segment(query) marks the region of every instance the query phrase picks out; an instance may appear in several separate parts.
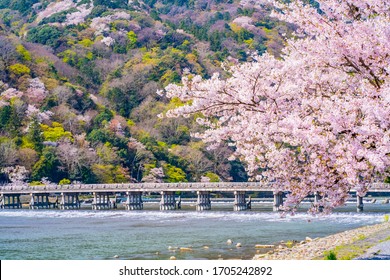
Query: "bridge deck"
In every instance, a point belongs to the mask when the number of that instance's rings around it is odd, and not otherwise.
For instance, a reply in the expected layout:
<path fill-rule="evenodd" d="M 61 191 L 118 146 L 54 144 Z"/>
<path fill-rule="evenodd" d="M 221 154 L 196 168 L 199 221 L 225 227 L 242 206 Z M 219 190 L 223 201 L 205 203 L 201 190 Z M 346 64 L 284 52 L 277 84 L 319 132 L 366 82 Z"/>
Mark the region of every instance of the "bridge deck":
<path fill-rule="evenodd" d="M 0 194 L 17 194 L 46 193 L 50 194 L 57 193 L 74 193 L 111 192 L 119 193 L 120 192 L 151 192 L 174 191 L 187 191 L 191 192 L 196 191 L 225 192 L 244 191 L 274 191 L 277 189 L 271 184 L 267 184 L 256 182 L 246 182 L 242 183 L 228 182 L 224 182 L 220 183 L 137 183 L 115 184 L 88 184 L 66 185 L 25 186 L 0 186 Z M 370 186 L 368 192 L 390 192 L 390 184 L 380 183 L 375 183 Z M 351 189 L 351 193 L 357 190 Z"/>

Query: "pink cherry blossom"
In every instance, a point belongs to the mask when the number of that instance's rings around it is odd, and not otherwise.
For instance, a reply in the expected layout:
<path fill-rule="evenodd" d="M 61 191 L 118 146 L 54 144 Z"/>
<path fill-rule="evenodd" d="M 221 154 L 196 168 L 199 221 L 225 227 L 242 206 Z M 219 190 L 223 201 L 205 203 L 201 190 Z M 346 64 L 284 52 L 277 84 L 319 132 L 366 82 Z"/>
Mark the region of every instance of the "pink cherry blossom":
<path fill-rule="evenodd" d="M 22 185 L 26 185 L 25 181 L 27 178 L 29 173 L 24 166 L 16 165 L 15 166 L 11 166 L 2 168 L 0 171 L 6 174 L 11 182 L 11 185 L 15 185 L 19 186 Z"/>
<path fill-rule="evenodd" d="M 33 78 L 35 79 L 30 79 L 30 83 L 25 95 L 28 99 L 29 103 L 35 104 L 39 104 L 40 103 L 47 97 L 48 93 L 42 81 L 38 78 Z"/>
<path fill-rule="evenodd" d="M 19 97 L 23 96 L 23 92 L 16 90 L 18 89 L 12 88 L 8 88 L 8 89 L 1 93 L 0 94 L 0 98 L 4 100 L 9 100 L 13 98 L 21 98 Z"/>
<path fill-rule="evenodd" d="M 69 14 L 67 14 L 66 18 L 65 25 L 70 25 L 74 24 L 75 25 L 85 22 L 85 18 L 90 14 L 93 8 L 93 4 L 91 1 L 91 3 L 80 5 L 81 6 L 77 7 L 77 11 Z"/>
<path fill-rule="evenodd" d="M 71 8 L 76 7 L 77 3 L 76 3 L 72 0 L 62 0 L 64 1 L 53 2 L 48 5 L 45 10 L 42 11 L 38 13 L 36 20 L 38 22 L 39 22 L 45 18 L 47 18 L 56 13 L 58 13 L 67 10 Z"/>
<path fill-rule="evenodd" d="M 198 76 L 184 76 L 181 85 L 169 85 L 164 89 L 168 98 L 179 97 L 186 105 L 169 111 L 166 115 L 172 117 L 199 115 L 197 122 L 205 127 L 205 132 L 194 134 L 213 147 L 224 141 L 229 141 L 235 148 L 234 156 L 246 162 L 248 171 L 254 180 L 272 183 L 279 190 L 288 190 L 289 194 L 284 206 L 285 211 L 293 211 L 305 197 L 316 192 L 322 196 L 319 205 L 324 207 L 326 214 L 335 207 L 345 204 L 351 189 L 357 189 L 360 195 L 364 194 L 369 184 L 381 180 L 389 174 L 390 155 L 390 68 L 390 2 L 386 0 L 318 0 L 321 11 L 297 0 L 287 4 L 271 1 L 278 9 L 272 15 L 282 20 L 294 23 L 299 27 L 292 38 L 288 38 L 281 59 L 266 53 L 261 56 L 254 56 L 253 61 L 231 67 L 229 78 L 223 79 L 217 74 L 206 80 Z"/>
<path fill-rule="evenodd" d="M 26 115 L 31 119 L 34 117 L 38 117 L 37 118 L 40 123 L 43 121 L 49 120 L 54 114 L 53 112 L 47 110 L 42 112 L 37 108 L 33 105 L 28 104 L 26 111 Z"/>

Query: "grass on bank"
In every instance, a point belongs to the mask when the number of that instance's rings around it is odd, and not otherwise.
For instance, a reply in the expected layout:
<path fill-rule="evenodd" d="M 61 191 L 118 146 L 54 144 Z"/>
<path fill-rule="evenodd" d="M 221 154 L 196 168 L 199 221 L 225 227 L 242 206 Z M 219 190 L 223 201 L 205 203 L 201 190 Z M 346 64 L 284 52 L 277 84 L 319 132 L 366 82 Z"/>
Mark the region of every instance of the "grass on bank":
<path fill-rule="evenodd" d="M 379 241 L 380 243 L 385 242 L 390 240 L 390 236 L 387 237 Z"/>
<path fill-rule="evenodd" d="M 291 240 L 288 240 L 285 245 L 288 247 L 286 248 L 292 248 L 294 246 L 295 242 Z"/>
<path fill-rule="evenodd" d="M 363 243 L 364 244 L 359 244 L 360 242 L 358 241 L 362 241 L 368 238 L 364 234 L 360 234 L 355 240 L 353 240 L 352 244 L 345 244 L 337 246 L 332 250 L 324 252 L 324 259 L 327 260 L 350 260 L 363 254 L 367 249 L 371 247 L 371 245 Z M 355 242 L 359 242 L 359 243 L 355 245 Z"/>
<path fill-rule="evenodd" d="M 350 260 L 362 255 L 370 248 L 376 244 L 369 241 L 365 235 L 361 233 L 351 244 L 345 244 L 338 246 L 331 250 L 324 252 L 323 257 L 324 260 Z M 384 223 L 390 222 L 389 221 L 390 216 L 386 214 L 384 217 Z M 390 236 L 385 238 L 378 241 L 380 242 L 390 241 Z"/>
<path fill-rule="evenodd" d="M 367 244 L 362 245 L 358 245 L 349 244 L 345 245 L 341 245 L 336 247 L 332 250 L 324 252 L 324 260 L 351 260 L 365 253 L 367 249 L 368 249 L 372 246 Z"/>

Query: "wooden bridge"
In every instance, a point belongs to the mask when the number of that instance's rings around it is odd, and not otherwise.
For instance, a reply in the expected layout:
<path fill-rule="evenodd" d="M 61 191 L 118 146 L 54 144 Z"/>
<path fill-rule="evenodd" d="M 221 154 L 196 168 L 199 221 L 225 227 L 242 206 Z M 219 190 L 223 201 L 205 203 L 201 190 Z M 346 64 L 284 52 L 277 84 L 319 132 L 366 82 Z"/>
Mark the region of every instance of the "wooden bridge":
<path fill-rule="evenodd" d="M 0 186 L 0 208 L 22 208 L 20 197 L 22 195 L 30 195 L 30 201 L 29 205 L 30 209 L 47 208 L 74 209 L 79 209 L 81 204 L 79 198 L 80 194 L 93 194 L 92 210 L 109 209 L 115 207 L 115 202 L 110 201 L 110 195 L 122 194 L 126 196 L 125 208 L 129 210 L 139 210 L 143 209 L 142 193 L 158 193 L 161 195 L 160 204 L 160 210 L 173 210 L 181 207 L 181 198 L 175 195 L 176 192 L 197 192 L 197 197 L 196 210 L 201 211 L 211 209 L 211 192 L 230 192 L 234 194 L 234 202 L 233 209 L 236 211 L 246 210 L 251 208 L 251 197 L 247 197 L 247 192 L 272 192 L 274 197 L 273 206 L 274 211 L 278 211 L 283 204 L 283 199 L 285 192 L 281 191 L 272 184 L 266 184 L 258 182 L 219 182 L 217 183 L 132 183 L 110 184 L 94 184 L 50 185 L 39 186 L 13 185 Z M 380 183 L 374 183 L 369 187 L 368 192 L 375 192 L 390 193 L 390 184 Z M 357 211 L 363 211 L 363 197 L 357 196 Z M 56 196 L 56 202 L 49 202 L 49 196 Z M 318 194 L 312 194 L 315 202 L 320 198 Z M 350 192 L 357 192 L 353 188 Z"/>

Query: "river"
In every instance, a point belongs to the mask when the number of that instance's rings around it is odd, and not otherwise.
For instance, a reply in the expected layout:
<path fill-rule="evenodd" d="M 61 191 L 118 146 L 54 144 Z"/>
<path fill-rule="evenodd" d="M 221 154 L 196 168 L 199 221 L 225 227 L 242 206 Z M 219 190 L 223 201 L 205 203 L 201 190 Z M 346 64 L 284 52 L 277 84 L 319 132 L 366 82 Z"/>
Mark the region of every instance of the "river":
<path fill-rule="evenodd" d="M 130 259 L 134 260 L 167 259 L 174 255 L 177 259 L 230 259 L 234 258 L 250 259 L 257 253 L 256 244 L 276 244 L 282 240 L 303 240 L 307 236 L 312 238 L 321 237 L 350 229 L 381 222 L 390 211 L 390 204 L 365 204 L 364 213 L 356 213 L 355 205 L 351 203 L 336 210 L 332 215 L 315 217 L 305 213 L 305 207 L 296 215 L 283 218 L 277 213 L 271 211 L 271 205 L 266 203 L 252 204 L 252 211 L 232 212 L 232 204 L 213 204 L 211 212 L 196 212 L 193 205 L 184 204 L 182 210 L 168 211 L 163 212 L 158 210 L 158 204 L 145 204 L 145 210 L 141 211 L 110 210 L 94 211 L 86 209 L 76 210 L 32 210 L 24 209 L 16 210 L 0 209 L 0 259 L 42 259 L 49 260 L 56 259 L 75 260 L 94 259 Z M 232 240 L 233 244 L 227 244 L 228 239 Z M 241 247 L 237 248 L 236 243 L 242 243 Z M 180 251 L 179 247 L 188 248 Z"/>

